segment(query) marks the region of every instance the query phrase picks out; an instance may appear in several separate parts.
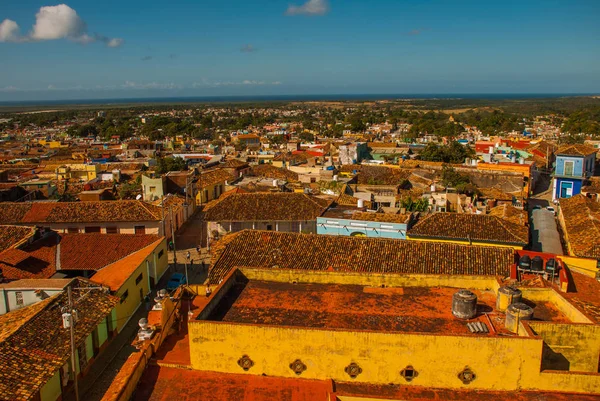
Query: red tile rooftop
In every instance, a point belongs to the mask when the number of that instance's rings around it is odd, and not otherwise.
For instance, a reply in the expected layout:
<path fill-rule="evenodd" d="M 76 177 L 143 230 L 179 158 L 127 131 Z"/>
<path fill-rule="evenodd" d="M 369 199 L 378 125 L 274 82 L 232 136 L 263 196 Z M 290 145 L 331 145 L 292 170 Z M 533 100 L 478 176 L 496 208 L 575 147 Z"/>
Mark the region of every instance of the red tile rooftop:
<path fill-rule="evenodd" d="M 461 390 L 457 390 L 430 388 L 414 386 L 386 385 L 378 385 L 349 382 L 335 382 L 336 395 L 341 396 L 373 397 L 379 399 L 387 399 L 411 401 L 505 401 L 598 401 L 600 396 L 596 395 L 576 394 L 551 392 L 521 391 L 517 392 L 505 391 Z"/>
<path fill-rule="evenodd" d="M 583 394 L 523 391 L 517 392 L 503 391 L 457 390 L 430 388 L 415 386 L 379 385 L 351 382 L 338 382 L 261 376 L 246 374 L 231 374 L 154 366 L 149 365 L 142 377 L 132 400 L 137 401 L 205 400 L 216 401 L 330 401 L 341 400 L 337 397 L 353 397 L 369 399 L 417 401 L 598 401 L 600 396 Z M 336 395 L 330 398 L 330 394 Z"/>
<path fill-rule="evenodd" d="M 226 374 L 204 371 L 194 371 L 183 369 L 153 366 L 148 366 L 142 377 L 135 394 L 133 401 L 169 401 L 176 400 L 185 401 L 199 400 L 222 401 L 327 401 L 329 392 L 332 392 L 332 382 L 324 381 L 267 377 L 244 374 Z"/>
<path fill-rule="evenodd" d="M 235 323 L 354 330 L 369 330 L 383 332 L 410 332 L 443 334 L 480 335 L 471 333 L 466 325 L 466 321 L 455 318 L 451 312 L 452 296 L 458 289 L 442 287 L 414 287 L 392 288 L 367 287 L 356 285 L 285 283 L 252 280 L 245 284 L 239 283 L 233 287 L 215 310 L 209 320 Z M 479 312 L 477 320 L 489 326 L 491 321 L 496 332 L 508 334 L 504 327 L 504 314 L 494 312 L 496 296 L 492 291 L 473 291 L 478 297 L 478 306 Z M 534 311 L 534 321 L 570 322 L 569 320 L 550 303 L 536 301 Z"/>

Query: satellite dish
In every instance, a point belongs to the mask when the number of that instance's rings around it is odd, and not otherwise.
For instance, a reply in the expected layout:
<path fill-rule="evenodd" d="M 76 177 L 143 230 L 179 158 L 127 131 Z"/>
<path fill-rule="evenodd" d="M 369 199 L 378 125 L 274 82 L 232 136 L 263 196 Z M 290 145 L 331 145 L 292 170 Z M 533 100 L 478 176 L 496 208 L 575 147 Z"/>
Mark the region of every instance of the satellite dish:
<path fill-rule="evenodd" d="M 136 200 L 138 200 L 142 199 L 142 195 L 140 194 L 136 196 Z"/>

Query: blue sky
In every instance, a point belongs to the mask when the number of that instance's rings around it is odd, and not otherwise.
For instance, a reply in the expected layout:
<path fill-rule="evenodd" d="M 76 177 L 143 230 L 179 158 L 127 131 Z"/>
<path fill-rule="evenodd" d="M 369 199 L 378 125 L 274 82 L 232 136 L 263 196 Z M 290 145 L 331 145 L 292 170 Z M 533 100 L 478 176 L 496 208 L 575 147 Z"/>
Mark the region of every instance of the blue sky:
<path fill-rule="evenodd" d="M 83 98 L 308 94 L 525 93 L 599 93 L 600 84 L 600 0 L 463 1 L 433 0 L 186 0 L 105 0 L 101 2 L 73 0 L 64 4 L 34 0 L 2 0 L 0 12 L 0 101 Z"/>

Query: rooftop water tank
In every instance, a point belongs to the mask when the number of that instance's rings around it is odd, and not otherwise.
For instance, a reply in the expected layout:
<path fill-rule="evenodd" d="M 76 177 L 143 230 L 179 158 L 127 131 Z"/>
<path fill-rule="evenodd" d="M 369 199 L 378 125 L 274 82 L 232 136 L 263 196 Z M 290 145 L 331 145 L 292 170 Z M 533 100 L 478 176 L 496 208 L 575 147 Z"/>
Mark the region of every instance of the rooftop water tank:
<path fill-rule="evenodd" d="M 519 269 L 524 270 L 530 270 L 531 268 L 531 258 L 527 255 L 523 255 L 519 260 Z"/>
<path fill-rule="evenodd" d="M 531 264 L 531 270 L 540 272 L 544 270 L 544 264 L 543 260 L 540 256 L 536 256 L 532 259 Z"/>
<path fill-rule="evenodd" d="M 519 322 L 525 320 L 531 320 L 533 317 L 533 308 L 523 303 L 515 303 L 508 306 L 506 312 L 505 325 L 506 329 L 507 329 L 513 333 L 518 333 Z"/>
<path fill-rule="evenodd" d="M 514 287 L 510 286 L 502 286 L 498 291 L 496 303 L 496 309 L 501 312 L 504 312 L 511 304 L 516 303 L 520 303 L 522 298 L 522 292 L 518 289 Z"/>
<path fill-rule="evenodd" d="M 464 289 L 457 292 L 453 295 L 452 302 L 452 312 L 455 317 L 462 319 L 471 319 L 475 317 L 477 313 L 477 296 L 472 292 L 468 290 Z"/>

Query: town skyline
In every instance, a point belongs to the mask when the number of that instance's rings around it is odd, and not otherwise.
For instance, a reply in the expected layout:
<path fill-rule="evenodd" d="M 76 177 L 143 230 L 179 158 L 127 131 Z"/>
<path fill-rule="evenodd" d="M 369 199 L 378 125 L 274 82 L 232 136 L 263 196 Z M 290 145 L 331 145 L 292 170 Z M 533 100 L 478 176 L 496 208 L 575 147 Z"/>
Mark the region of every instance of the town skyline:
<path fill-rule="evenodd" d="M 8 1 L 0 15 L 0 50 L 4 57 L 0 70 L 0 101 L 174 97 L 381 94 L 532 93 L 600 93 L 600 52 L 596 52 L 600 30 L 595 21 L 600 11 L 600 4 L 592 1 L 562 2 L 498 2 L 481 4 L 471 1 L 448 4 L 444 2 L 380 1 L 375 2 L 326 0 L 257 2 L 234 1 L 210 5 L 175 2 L 166 7 L 134 1 L 121 4 L 111 0 L 100 5 L 74 0 L 63 4 L 45 1 Z"/>

